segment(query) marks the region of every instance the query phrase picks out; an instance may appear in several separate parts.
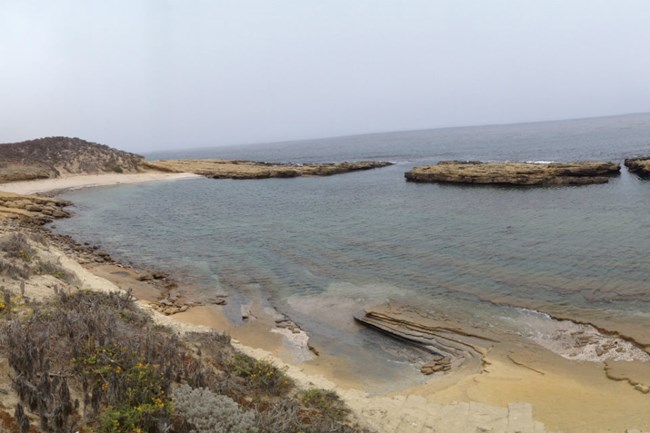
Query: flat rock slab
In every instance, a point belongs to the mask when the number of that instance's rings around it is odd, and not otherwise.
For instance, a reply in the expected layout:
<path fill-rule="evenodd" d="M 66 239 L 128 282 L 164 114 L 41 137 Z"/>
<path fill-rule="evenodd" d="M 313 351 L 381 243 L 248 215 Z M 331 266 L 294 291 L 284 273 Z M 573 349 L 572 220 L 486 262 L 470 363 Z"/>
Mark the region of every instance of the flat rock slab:
<path fill-rule="evenodd" d="M 0 219 L 7 218 L 13 219 L 20 218 L 31 221 L 38 224 L 43 224 L 59 218 L 67 218 L 71 214 L 63 209 L 72 203 L 65 200 L 31 195 L 23 195 L 0 191 Z"/>
<path fill-rule="evenodd" d="M 605 162 L 544 163 L 504 162 L 442 161 L 435 165 L 417 167 L 405 173 L 406 180 L 414 182 L 502 185 L 546 186 L 559 185 L 580 185 L 604 183 L 608 182 L 609 178 L 620 173 L 620 164 Z"/>
<path fill-rule="evenodd" d="M 144 163 L 148 168 L 170 172 L 188 172 L 216 179 L 254 179 L 277 178 L 287 178 L 303 176 L 326 176 L 343 173 L 385 167 L 393 164 L 389 162 L 373 161 L 367 161 L 332 163 L 311 163 L 305 164 L 271 163 L 234 160 L 162 160 Z"/>
<path fill-rule="evenodd" d="M 394 303 L 387 303 L 365 309 L 354 316 L 356 321 L 399 340 L 408 343 L 406 347 L 417 347 L 423 351 L 425 362 L 420 368 L 421 372 L 426 375 L 447 373 L 462 366 L 476 372 L 482 371 L 484 356 L 492 345 L 497 343 L 496 336 L 492 335 L 489 330 L 475 328 L 471 325 L 456 323 L 447 317 L 433 315 L 411 306 Z"/>

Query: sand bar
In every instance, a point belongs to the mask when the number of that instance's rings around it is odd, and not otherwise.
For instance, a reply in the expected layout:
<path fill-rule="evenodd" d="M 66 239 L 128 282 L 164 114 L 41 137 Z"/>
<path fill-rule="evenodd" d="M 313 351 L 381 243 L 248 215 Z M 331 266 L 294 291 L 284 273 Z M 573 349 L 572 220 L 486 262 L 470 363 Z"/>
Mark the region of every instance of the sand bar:
<path fill-rule="evenodd" d="M 6 183 L 0 184 L 0 191 L 4 191 L 19 194 L 34 194 L 65 190 L 73 190 L 91 187 L 141 183 L 155 181 L 187 179 L 192 178 L 200 178 L 201 176 L 191 173 L 168 173 L 153 171 L 133 174 L 121 174 L 117 173 L 88 175 L 76 175 L 51 179 L 36 180 Z"/>

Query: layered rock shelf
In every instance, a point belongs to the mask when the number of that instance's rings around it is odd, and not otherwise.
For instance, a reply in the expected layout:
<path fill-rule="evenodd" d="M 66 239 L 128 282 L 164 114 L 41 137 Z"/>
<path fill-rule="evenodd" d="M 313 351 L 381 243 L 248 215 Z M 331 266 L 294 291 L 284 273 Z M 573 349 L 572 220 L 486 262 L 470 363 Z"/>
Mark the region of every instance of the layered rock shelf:
<path fill-rule="evenodd" d="M 216 179 L 253 179 L 276 178 L 287 178 L 303 176 L 326 176 L 343 173 L 385 167 L 393 164 L 389 162 L 373 161 L 345 162 L 337 163 L 310 163 L 302 164 L 270 163 L 235 160 L 162 160 L 158 161 L 145 162 L 145 166 L 151 169 L 177 173 L 188 172 Z"/>
<path fill-rule="evenodd" d="M 505 162 L 442 161 L 435 165 L 417 167 L 405 173 L 406 181 L 415 182 L 471 184 L 513 185 L 538 186 L 567 185 L 579 185 L 607 183 L 610 177 L 620 174 L 620 164 L 603 162 L 543 163 Z"/>
<path fill-rule="evenodd" d="M 368 308 L 354 316 L 355 320 L 363 324 L 404 342 L 425 352 L 420 370 L 423 374 L 444 373 L 461 366 L 478 371 L 482 368 L 484 357 L 490 347 L 498 341 L 486 331 L 482 332 L 478 330 L 456 326 L 445 317 L 436 317 L 409 306 L 389 303 Z"/>
<path fill-rule="evenodd" d="M 650 157 L 641 157 L 637 158 L 625 159 L 624 163 L 625 165 L 631 173 L 634 173 L 641 177 L 650 178 Z"/>
<path fill-rule="evenodd" d="M 0 191 L 0 219 L 22 219 L 41 224 L 49 222 L 55 219 L 68 217 L 71 215 L 64 208 L 72 204 L 65 200 L 38 196 L 22 195 L 5 192 Z"/>

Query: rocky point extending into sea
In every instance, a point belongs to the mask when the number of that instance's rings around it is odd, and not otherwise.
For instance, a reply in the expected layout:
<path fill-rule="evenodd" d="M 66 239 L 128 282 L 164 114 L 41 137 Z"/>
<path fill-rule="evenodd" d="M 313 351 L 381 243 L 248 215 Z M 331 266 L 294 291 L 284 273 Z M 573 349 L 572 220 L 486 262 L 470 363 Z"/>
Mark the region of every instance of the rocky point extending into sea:
<path fill-rule="evenodd" d="M 366 161 L 331 163 L 307 163 L 303 164 L 273 163 L 233 160 L 209 160 L 166 160 L 146 162 L 145 166 L 151 169 L 176 173 L 189 172 L 216 179 L 254 179 L 277 178 L 289 178 L 303 176 L 326 176 L 350 172 L 385 167 L 393 164 L 389 162 L 373 161 Z"/>

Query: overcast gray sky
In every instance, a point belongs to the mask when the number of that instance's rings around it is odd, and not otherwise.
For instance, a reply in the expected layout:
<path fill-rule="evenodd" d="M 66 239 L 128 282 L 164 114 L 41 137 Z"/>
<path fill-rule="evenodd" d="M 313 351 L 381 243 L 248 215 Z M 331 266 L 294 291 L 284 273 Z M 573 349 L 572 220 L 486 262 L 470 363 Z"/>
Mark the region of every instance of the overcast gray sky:
<path fill-rule="evenodd" d="M 142 151 L 298 139 L 383 131 L 571 118 L 650 111 L 650 0 L 113 0 L 0 0 L 0 143 L 53 135 L 75 136 L 132 151 Z"/>

